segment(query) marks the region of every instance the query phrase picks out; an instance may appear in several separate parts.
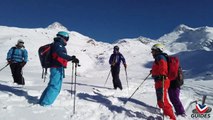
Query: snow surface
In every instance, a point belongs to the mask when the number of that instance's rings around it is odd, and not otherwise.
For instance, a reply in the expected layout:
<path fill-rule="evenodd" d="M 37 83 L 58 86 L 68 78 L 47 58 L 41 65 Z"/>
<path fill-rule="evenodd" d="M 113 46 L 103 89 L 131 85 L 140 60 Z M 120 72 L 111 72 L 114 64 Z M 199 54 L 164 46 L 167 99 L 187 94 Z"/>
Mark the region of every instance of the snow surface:
<path fill-rule="evenodd" d="M 180 97 L 185 108 L 188 108 L 186 118 L 178 117 L 178 119 L 191 119 L 192 110 L 195 109 L 195 105 L 188 107 L 189 102 L 198 99 L 202 99 L 202 95 L 207 95 L 206 104 L 213 109 L 213 65 L 212 61 L 213 49 L 213 27 L 190 28 L 185 25 L 180 25 L 172 32 L 162 37 L 156 41 L 151 39 L 142 37 L 131 39 L 122 39 L 113 44 L 98 42 L 93 39 L 74 31 L 70 31 L 70 40 L 67 46 L 68 54 L 77 56 L 80 60 L 81 67 L 77 67 L 77 82 L 76 111 L 73 115 L 73 97 L 71 97 L 71 63 L 66 70 L 66 77 L 63 81 L 63 86 L 60 94 L 52 106 L 44 107 L 37 104 L 41 94 L 47 85 L 49 81 L 43 82 L 41 75 L 42 70 L 39 61 L 37 51 L 40 46 L 52 42 L 53 38 L 59 30 L 65 30 L 66 28 L 57 22 L 46 28 L 36 28 L 34 29 L 0 26 L 0 46 L 1 50 L 0 57 L 0 68 L 6 66 L 6 55 L 8 50 L 15 45 L 18 39 L 23 39 L 25 42 L 25 46 L 29 54 L 29 61 L 23 69 L 26 85 L 23 86 L 14 85 L 9 66 L 0 72 L 0 120 L 87 120 L 137 120 L 146 119 L 149 115 L 157 116 L 156 112 L 157 106 L 153 79 L 150 76 L 125 106 L 123 103 L 134 91 L 149 73 L 153 60 L 150 49 L 152 45 L 159 41 L 165 44 L 168 49 L 167 53 L 179 55 L 186 79 L 182 89 Z M 108 62 L 109 56 L 111 55 L 114 45 L 119 45 L 121 53 L 125 56 L 127 62 L 128 68 L 127 68 L 129 88 L 127 86 L 126 78 L 124 68 L 121 66 L 120 77 L 125 90 L 113 90 L 112 87 L 111 75 L 104 87 L 104 84 L 110 69 Z M 101 89 L 104 95 L 114 95 L 109 97 L 92 93 L 94 88 Z"/>

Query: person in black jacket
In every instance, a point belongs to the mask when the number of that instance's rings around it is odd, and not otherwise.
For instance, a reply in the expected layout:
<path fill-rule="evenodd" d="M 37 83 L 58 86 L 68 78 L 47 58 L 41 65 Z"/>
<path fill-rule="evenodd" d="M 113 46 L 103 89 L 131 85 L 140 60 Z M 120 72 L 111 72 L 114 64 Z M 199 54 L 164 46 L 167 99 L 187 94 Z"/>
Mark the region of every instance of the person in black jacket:
<path fill-rule="evenodd" d="M 119 77 L 120 67 L 121 60 L 126 70 L 127 66 L 125 59 L 121 53 L 119 52 L 119 48 L 118 46 L 114 46 L 113 54 L 110 56 L 109 63 L 111 66 L 111 71 L 113 79 L 113 81 L 112 79 L 114 88 L 115 89 L 119 88 L 121 91 L 123 88 Z"/>

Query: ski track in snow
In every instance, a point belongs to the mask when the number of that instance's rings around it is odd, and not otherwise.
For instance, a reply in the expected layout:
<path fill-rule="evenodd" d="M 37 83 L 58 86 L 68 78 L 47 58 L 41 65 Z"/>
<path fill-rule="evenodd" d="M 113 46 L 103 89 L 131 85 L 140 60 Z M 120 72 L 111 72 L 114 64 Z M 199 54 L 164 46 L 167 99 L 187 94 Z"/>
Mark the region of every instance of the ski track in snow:
<path fill-rule="evenodd" d="M 197 84 L 190 84 L 186 85 L 182 88 L 185 90 L 190 90 L 194 92 L 191 94 L 195 94 L 193 95 L 196 99 L 197 96 L 197 99 L 202 99 L 203 94 L 204 95 L 207 95 L 207 98 L 206 103 L 212 105 L 213 105 L 213 89 L 212 85 L 211 87 L 205 85 Z"/>

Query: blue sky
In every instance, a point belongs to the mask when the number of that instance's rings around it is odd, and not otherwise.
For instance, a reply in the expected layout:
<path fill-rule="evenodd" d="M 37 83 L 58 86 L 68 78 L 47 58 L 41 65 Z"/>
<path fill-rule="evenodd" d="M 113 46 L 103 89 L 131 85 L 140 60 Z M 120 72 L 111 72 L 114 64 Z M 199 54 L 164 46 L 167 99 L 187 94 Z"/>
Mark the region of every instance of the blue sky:
<path fill-rule="evenodd" d="M 124 38 L 135 38 L 141 36 L 156 39 L 165 34 L 172 31 L 176 27 L 181 24 L 184 24 L 193 27 L 208 26 L 213 27 L 213 0 L 1 0 L 0 9 L 1 12 L 0 17 L 0 25 L 7 26 L 13 26 L 25 28 L 36 28 L 41 27 L 45 28 L 50 24 L 57 21 L 62 24 L 66 27 L 71 31 L 76 31 L 84 35 L 88 36 L 97 40 L 111 43 L 116 40 Z"/>

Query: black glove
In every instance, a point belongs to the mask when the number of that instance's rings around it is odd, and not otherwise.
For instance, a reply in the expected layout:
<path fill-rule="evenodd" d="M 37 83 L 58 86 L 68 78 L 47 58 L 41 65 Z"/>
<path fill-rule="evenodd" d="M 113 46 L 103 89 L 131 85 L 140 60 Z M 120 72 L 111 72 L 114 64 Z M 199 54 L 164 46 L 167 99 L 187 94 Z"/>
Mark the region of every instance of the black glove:
<path fill-rule="evenodd" d="M 23 62 L 19 65 L 22 67 L 24 67 L 26 63 L 27 62 Z"/>
<path fill-rule="evenodd" d="M 11 64 L 13 62 L 11 60 L 7 60 L 8 64 Z"/>
<path fill-rule="evenodd" d="M 72 63 L 79 63 L 79 60 L 76 58 L 72 60 Z"/>
<path fill-rule="evenodd" d="M 127 64 L 124 64 L 124 68 L 126 69 L 127 68 Z"/>
<path fill-rule="evenodd" d="M 72 57 L 72 60 L 76 59 L 76 56 L 74 55 L 70 57 Z"/>

